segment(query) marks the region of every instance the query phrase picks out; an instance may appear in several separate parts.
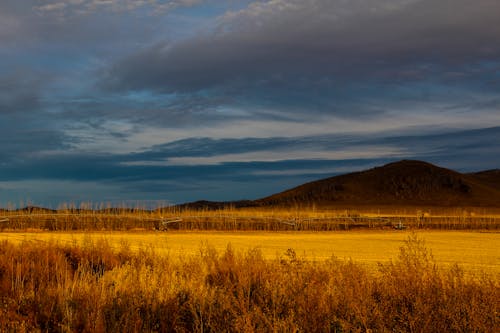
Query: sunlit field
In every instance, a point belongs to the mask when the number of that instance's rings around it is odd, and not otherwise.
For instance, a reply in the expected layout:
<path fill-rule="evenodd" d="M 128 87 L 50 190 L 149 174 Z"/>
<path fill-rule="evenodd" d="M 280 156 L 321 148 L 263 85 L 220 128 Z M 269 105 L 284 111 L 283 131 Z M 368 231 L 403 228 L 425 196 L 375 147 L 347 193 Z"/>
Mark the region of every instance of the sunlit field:
<path fill-rule="evenodd" d="M 499 327 L 500 289 L 498 274 L 468 273 L 458 266 L 442 266 L 431 256 L 425 242 L 415 234 L 353 234 L 340 233 L 337 238 L 319 234 L 310 235 L 276 234 L 276 243 L 272 246 L 267 234 L 180 233 L 166 236 L 142 235 L 106 235 L 104 242 L 102 234 L 81 235 L 49 234 L 36 234 L 6 235 L 11 240 L 0 242 L 0 331 L 19 332 L 370 332 L 497 332 Z M 393 261 L 382 264 L 375 269 L 350 261 L 333 258 L 321 261 L 307 260 L 290 247 L 276 259 L 267 259 L 250 241 L 260 242 L 265 253 L 282 251 L 287 245 L 307 248 L 314 236 L 318 236 L 318 252 L 328 252 L 327 240 L 340 249 L 348 245 L 360 247 L 359 259 L 365 258 L 371 247 L 387 242 L 402 246 Z M 197 254 L 180 256 L 174 260 L 168 255 L 159 255 L 152 245 L 162 242 L 186 248 L 186 253 L 198 247 Z M 459 242 L 479 252 L 477 241 L 464 241 L 468 235 L 447 233 L 441 246 L 435 239 L 430 242 L 437 250 L 453 242 Z M 221 247 L 231 237 L 238 248 L 230 246 L 220 252 L 210 245 L 200 246 L 196 243 L 207 241 Z M 456 260 L 468 251 L 457 252 L 458 244 L 450 250 Z M 496 237 L 486 234 L 489 243 L 497 242 Z M 372 248 L 371 252 L 386 255 L 383 250 Z M 255 249 L 243 251 L 239 249 L 250 245 Z M 439 235 L 425 234 L 430 240 Z M 356 248 L 345 253 L 357 253 Z M 401 243 L 403 235 L 409 238 Z"/>
<path fill-rule="evenodd" d="M 111 248 L 118 249 L 126 247 L 134 251 L 146 248 L 152 249 L 159 255 L 168 255 L 173 258 L 180 256 L 197 255 L 203 246 L 209 246 L 218 251 L 224 251 L 229 243 L 237 251 L 245 251 L 258 248 L 266 259 L 278 258 L 291 248 L 302 258 L 313 261 L 321 261 L 334 256 L 339 259 L 349 259 L 374 269 L 379 262 L 383 263 L 395 259 L 403 242 L 412 231 L 368 231 L 334 232 L 216 232 L 185 232 L 179 231 L 157 232 L 146 232 L 142 231 L 130 232 L 8 232 L 0 233 L 0 239 L 15 243 L 26 242 L 53 242 L 65 245 L 83 245 L 88 242 L 105 241 Z M 419 231 L 415 233 L 424 240 L 431 251 L 437 263 L 447 265 L 458 263 L 465 269 L 476 271 L 481 270 L 500 273 L 500 232 Z"/>
<path fill-rule="evenodd" d="M 384 212 L 327 212 L 291 210 L 264 211 L 230 210 L 219 211 L 111 211 L 3 212 L 0 220 L 0 331 L 15 332 L 340 332 L 496 332 L 500 326 L 500 226 L 497 215 L 460 211 L 452 215 L 420 211 L 408 214 Z"/>

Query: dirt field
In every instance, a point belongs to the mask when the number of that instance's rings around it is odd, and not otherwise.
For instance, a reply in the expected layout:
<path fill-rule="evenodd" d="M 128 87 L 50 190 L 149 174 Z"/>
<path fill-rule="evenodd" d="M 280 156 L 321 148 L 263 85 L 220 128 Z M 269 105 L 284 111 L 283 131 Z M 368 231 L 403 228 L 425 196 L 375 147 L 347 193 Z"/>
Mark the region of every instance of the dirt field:
<path fill-rule="evenodd" d="M 259 248 L 267 259 L 279 258 L 290 248 L 294 249 L 298 255 L 307 259 L 321 261 L 335 256 L 339 259 L 351 259 L 366 266 L 375 268 L 378 262 L 386 262 L 397 257 L 400 248 L 409 235 L 410 231 L 369 231 L 347 232 L 181 232 L 138 232 L 100 232 L 84 233 L 36 232 L 30 233 L 22 232 L 0 233 L 0 239 L 16 243 L 24 241 L 47 242 L 51 241 L 69 244 L 82 244 L 104 240 L 116 249 L 126 246 L 135 251 L 141 248 L 152 248 L 159 254 L 168 254 L 173 257 L 197 255 L 202 247 L 209 246 L 221 252 L 230 244 L 237 251 L 244 251 L 254 248 Z M 457 263 L 469 271 L 486 271 L 500 274 L 500 233 L 484 232 L 437 231 L 418 231 L 417 235 L 426 241 L 426 245 L 432 252 L 438 265 L 448 265 Z"/>

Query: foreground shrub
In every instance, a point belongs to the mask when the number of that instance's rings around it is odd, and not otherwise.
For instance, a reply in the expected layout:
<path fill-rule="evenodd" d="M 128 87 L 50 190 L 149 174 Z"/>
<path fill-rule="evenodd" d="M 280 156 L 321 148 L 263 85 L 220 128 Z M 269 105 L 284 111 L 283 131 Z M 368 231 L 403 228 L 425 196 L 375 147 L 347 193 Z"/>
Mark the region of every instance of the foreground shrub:
<path fill-rule="evenodd" d="M 116 251 L 104 242 L 77 247 L 57 244 L 24 243 L 20 245 L 13 245 L 7 242 L 0 243 L 0 331 L 27 332 L 326 332 L 499 332 L 499 314 L 500 286 L 497 277 L 484 274 L 480 276 L 468 276 L 457 265 L 447 270 L 437 267 L 421 239 L 411 236 L 394 262 L 381 266 L 377 272 L 372 272 L 353 262 L 333 259 L 319 263 L 304 261 L 291 249 L 273 261 L 266 261 L 257 249 L 239 254 L 229 246 L 223 254 L 207 247 L 201 249 L 199 256 L 184 258 L 172 258 L 156 255 L 153 248 L 133 253 L 125 247 Z"/>

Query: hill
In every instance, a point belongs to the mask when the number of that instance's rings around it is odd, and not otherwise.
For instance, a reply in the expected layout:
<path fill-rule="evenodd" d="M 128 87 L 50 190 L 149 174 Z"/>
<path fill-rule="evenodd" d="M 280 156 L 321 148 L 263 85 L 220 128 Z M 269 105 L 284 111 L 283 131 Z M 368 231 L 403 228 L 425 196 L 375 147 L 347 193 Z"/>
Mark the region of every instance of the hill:
<path fill-rule="evenodd" d="M 42 207 L 34 206 L 25 206 L 27 207 L 16 209 L 15 212 L 28 213 L 47 214 L 49 214 L 57 212 L 57 210 L 50 209 Z"/>
<path fill-rule="evenodd" d="M 236 208 L 253 207 L 257 206 L 256 201 L 247 200 L 235 201 L 214 201 L 200 200 L 193 202 L 185 203 L 174 206 L 174 208 L 184 210 L 184 209 L 195 210 L 217 210 L 231 207 L 232 208 Z M 160 208 L 160 211 L 166 208 Z"/>
<path fill-rule="evenodd" d="M 477 179 L 483 183 L 498 190 L 500 190 L 500 169 L 493 169 L 495 170 L 489 170 L 475 173 L 467 174 Z"/>
<path fill-rule="evenodd" d="M 490 170 L 472 173 L 461 173 L 425 162 L 412 160 L 403 160 L 367 170 L 340 175 L 307 183 L 280 193 L 256 200 L 246 200 L 222 202 L 210 201 L 199 201 L 181 204 L 171 207 L 158 208 L 158 210 L 184 209 L 203 210 L 216 210 L 226 208 L 265 207 L 315 206 L 319 208 L 339 208 L 357 206 L 388 206 L 399 207 L 426 206 L 449 207 L 491 207 L 500 208 L 500 169 Z M 15 211 L 33 213 L 52 213 L 57 211 L 40 207 L 28 206 Z M 120 208 L 106 208 L 98 211 L 105 213 L 135 213 L 138 209 Z M 1 213 L 9 210 L 0 209 Z M 71 211 L 80 211 L 78 208 Z"/>
<path fill-rule="evenodd" d="M 423 205 L 428 206 L 479 206 L 500 207 L 500 190 L 498 186 L 498 171 L 490 171 L 471 174 L 463 174 L 420 161 L 404 160 L 360 172 L 356 172 L 324 179 L 308 183 L 274 195 L 255 201 L 256 205 L 265 206 L 315 205 L 320 206 L 368 205 L 415 206 Z"/>

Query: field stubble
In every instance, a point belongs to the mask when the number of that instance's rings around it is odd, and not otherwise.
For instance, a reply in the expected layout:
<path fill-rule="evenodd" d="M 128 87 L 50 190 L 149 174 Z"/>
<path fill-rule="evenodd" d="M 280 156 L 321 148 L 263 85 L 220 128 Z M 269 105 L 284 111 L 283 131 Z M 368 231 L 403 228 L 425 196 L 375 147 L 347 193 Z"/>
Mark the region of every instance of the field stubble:
<path fill-rule="evenodd" d="M 141 231 L 115 232 L 8 232 L 0 233 L 0 238 L 14 243 L 27 242 L 45 242 L 81 246 L 87 243 L 102 241 L 106 242 L 110 248 L 117 249 L 126 246 L 134 252 L 144 248 L 154 248 L 157 256 L 166 255 L 172 257 L 197 255 L 203 246 L 209 246 L 218 251 L 224 251 L 228 244 L 239 251 L 258 249 L 266 260 L 271 260 L 277 258 L 291 248 L 304 259 L 312 261 L 323 261 L 333 256 L 343 260 L 352 260 L 374 270 L 379 263 L 385 263 L 397 257 L 400 246 L 412 231 L 377 231 L 373 230 L 330 232 L 255 232 L 186 231 L 150 232 Z M 467 271 L 486 271 L 500 274 L 500 233 L 494 232 L 448 231 L 427 231 L 415 231 L 419 237 L 423 238 L 438 264 L 448 266 L 458 263 Z"/>

